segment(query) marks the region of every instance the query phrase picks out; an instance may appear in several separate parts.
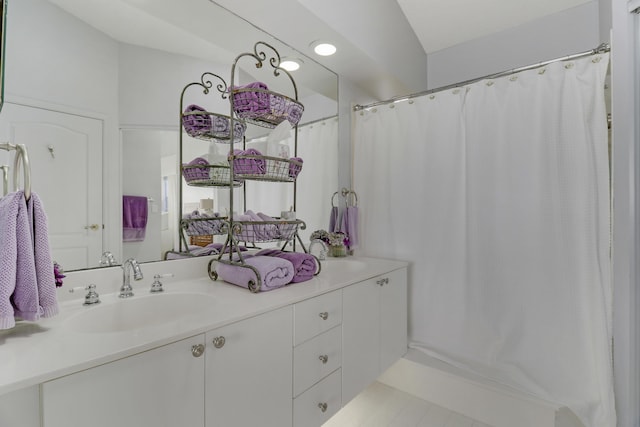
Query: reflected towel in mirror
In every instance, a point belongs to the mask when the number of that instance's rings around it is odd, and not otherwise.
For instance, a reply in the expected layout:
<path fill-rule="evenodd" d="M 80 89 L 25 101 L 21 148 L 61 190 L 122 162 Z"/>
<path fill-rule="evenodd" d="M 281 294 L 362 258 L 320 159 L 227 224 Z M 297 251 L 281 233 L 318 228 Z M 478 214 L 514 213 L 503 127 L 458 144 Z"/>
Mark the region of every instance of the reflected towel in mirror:
<path fill-rule="evenodd" d="M 145 196 L 133 196 L 125 195 L 123 198 L 123 242 L 131 242 L 144 241 L 148 216 L 148 198 Z"/>

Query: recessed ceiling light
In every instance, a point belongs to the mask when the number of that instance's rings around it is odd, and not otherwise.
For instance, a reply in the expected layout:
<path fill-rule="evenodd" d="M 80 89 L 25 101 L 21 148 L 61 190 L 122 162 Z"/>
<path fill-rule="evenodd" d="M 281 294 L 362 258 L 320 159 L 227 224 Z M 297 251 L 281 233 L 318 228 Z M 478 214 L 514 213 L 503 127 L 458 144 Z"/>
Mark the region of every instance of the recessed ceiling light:
<path fill-rule="evenodd" d="M 282 68 L 288 71 L 295 71 L 299 69 L 300 68 L 300 64 L 302 61 L 296 58 L 284 58 L 280 64 L 280 68 Z"/>
<path fill-rule="evenodd" d="M 337 50 L 335 46 L 329 43 L 323 42 L 314 42 L 312 45 L 315 53 L 321 56 L 329 56 L 334 54 Z"/>

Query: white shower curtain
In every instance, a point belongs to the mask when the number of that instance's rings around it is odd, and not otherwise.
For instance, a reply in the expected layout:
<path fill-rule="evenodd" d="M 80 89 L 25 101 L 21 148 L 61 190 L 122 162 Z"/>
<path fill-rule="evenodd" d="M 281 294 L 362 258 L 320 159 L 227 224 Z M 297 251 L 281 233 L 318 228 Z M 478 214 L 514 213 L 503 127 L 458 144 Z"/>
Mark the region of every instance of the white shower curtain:
<path fill-rule="evenodd" d="M 604 87 L 608 54 L 567 62 L 559 62 L 508 77 L 474 84 L 355 114 L 354 161 L 354 184 L 362 205 L 361 244 L 363 254 L 410 260 L 409 285 L 410 345 L 492 379 L 570 407 L 588 427 L 615 427 L 611 354 L 610 211 L 607 135 Z"/>

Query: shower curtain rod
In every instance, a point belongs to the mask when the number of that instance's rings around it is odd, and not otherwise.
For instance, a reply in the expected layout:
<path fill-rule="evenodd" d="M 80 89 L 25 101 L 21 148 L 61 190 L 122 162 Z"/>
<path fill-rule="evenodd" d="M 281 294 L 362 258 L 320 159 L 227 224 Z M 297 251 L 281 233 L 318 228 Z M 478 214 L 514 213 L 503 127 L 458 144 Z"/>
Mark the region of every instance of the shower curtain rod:
<path fill-rule="evenodd" d="M 554 59 L 538 63 L 492 74 L 428 90 L 408 95 L 391 98 L 387 100 L 374 102 L 369 104 L 363 105 L 358 104 L 353 107 L 353 111 L 359 111 L 368 109 L 379 106 L 401 101 L 405 101 L 413 98 L 447 90 L 462 87 L 482 80 L 498 78 L 541 67 L 552 63 L 571 60 L 609 52 L 610 50 L 610 44 L 603 43 L 594 49 L 587 51 Z"/>
<path fill-rule="evenodd" d="M 334 116 L 329 116 L 318 119 L 303 123 L 298 126 L 299 128 L 302 127 L 315 124 L 318 123 L 338 117 L 337 115 L 332 115 Z"/>

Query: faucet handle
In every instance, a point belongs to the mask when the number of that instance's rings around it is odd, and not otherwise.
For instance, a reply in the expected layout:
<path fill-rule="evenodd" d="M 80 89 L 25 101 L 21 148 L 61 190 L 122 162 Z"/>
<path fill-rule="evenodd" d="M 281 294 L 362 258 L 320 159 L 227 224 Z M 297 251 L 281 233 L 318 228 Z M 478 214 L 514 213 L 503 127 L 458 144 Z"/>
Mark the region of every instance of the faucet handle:
<path fill-rule="evenodd" d="M 114 266 L 117 265 L 117 261 L 116 261 L 114 256 L 110 251 L 106 251 L 102 253 L 102 255 L 99 264 L 102 267 Z"/>
<path fill-rule="evenodd" d="M 77 290 L 86 290 L 88 291 L 85 296 L 85 300 L 83 304 L 86 306 L 100 303 L 99 295 L 96 291 L 96 284 L 88 284 L 90 285 L 71 288 L 69 290 L 70 293 L 74 293 Z"/>
<path fill-rule="evenodd" d="M 174 274 L 170 273 L 165 273 L 167 274 L 158 274 L 154 275 L 154 281 L 151 286 L 150 293 L 157 293 L 162 292 L 164 291 L 163 286 L 163 285 L 160 280 L 162 278 L 170 277 L 174 277 Z"/>

